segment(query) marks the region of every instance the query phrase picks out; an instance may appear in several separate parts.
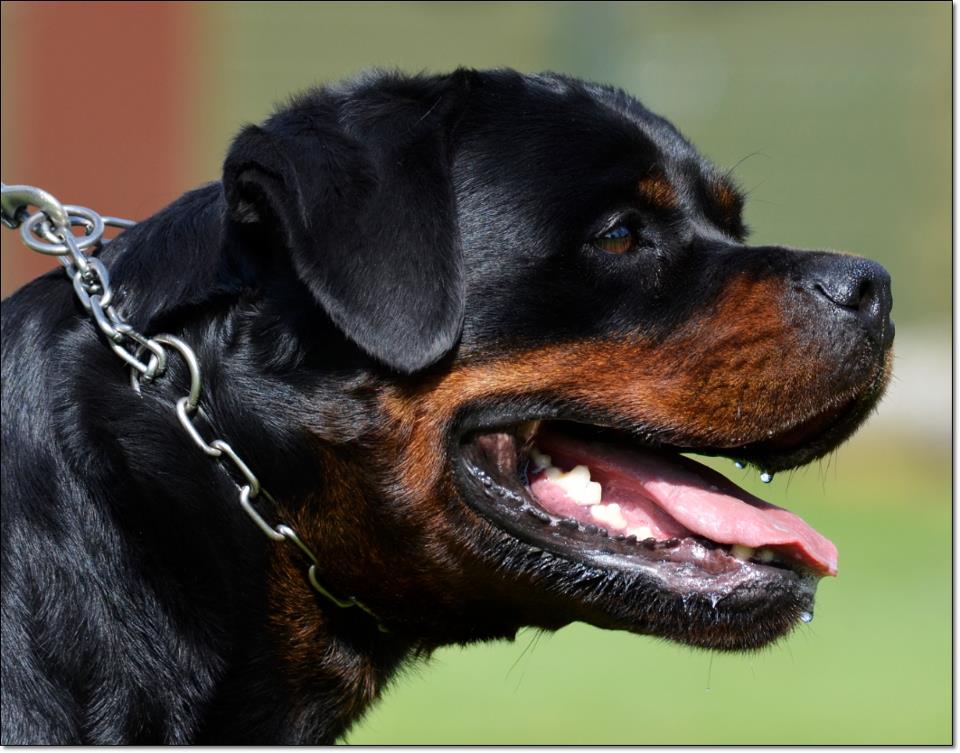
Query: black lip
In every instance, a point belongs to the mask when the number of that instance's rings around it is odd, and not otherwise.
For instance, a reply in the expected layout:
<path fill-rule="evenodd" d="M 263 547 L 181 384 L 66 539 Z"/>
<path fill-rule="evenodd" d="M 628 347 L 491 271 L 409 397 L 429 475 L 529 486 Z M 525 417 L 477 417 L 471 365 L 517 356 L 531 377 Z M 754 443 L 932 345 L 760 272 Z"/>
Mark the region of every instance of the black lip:
<path fill-rule="evenodd" d="M 566 524 L 541 508 L 526 489 L 521 474 L 505 475 L 498 469 L 488 467 L 469 435 L 460 443 L 456 475 L 462 496 L 470 506 L 498 528 L 531 547 L 541 549 L 594 566 L 625 571 L 645 572 L 667 581 L 681 582 L 684 573 L 699 570 L 713 578 L 712 588 L 716 588 L 720 575 L 728 578 L 733 586 L 745 579 L 778 580 L 793 580 L 806 576 L 805 568 L 797 564 L 742 562 L 727 554 L 728 547 L 697 537 L 665 542 L 637 541 L 636 537 L 611 536 L 598 526 Z M 699 547 L 710 551 L 706 569 L 690 551 Z"/>
<path fill-rule="evenodd" d="M 588 412 L 572 407 L 534 399 L 525 404 L 520 401 L 507 401 L 502 405 L 470 406 L 463 410 L 453 425 L 450 435 L 449 457 L 457 457 L 465 439 L 474 433 L 507 429 L 528 421 L 553 420 L 573 425 L 603 441 L 670 451 L 728 458 L 772 472 L 788 470 L 803 466 L 832 452 L 856 431 L 875 406 L 887 381 L 881 368 L 867 387 L 843 401 L 828 423 L 791 444 L 784 447 L 780 440 L 808 422 L 817 418 L 817 414 L 800 420 L 765 439 L 741 445 L 719 446 L 700 442 L 675 430 L 646 426 L 631 426 L 612 413 Z"/>
<path fill-rule="evenodd" d="M 492 537 L 486 550 L 496 554 L 490 566 L 525 577 L 532 567 L 552 598 L 561 598 L 556 607 L 568 620 L 577 619 L 601 627 L 661 636 L 702 648 L 737 651 L 759 648 L 784 635 L 812 614 L 819 574 L 799 566 L 736 560 L 723 550 L 710 558 L 720 568 L 699 570 L 681 550 L 644 548 L 639 542 L 621 541 L 583 530 L 544 523 L 545 511 L 538 509 L 519 477 L 503 479 L 488 471 L 473 453 L 471 437 L 486 430 L 478 414 L 461 424 L 472 429 L 456 435 L 453 451 L 453 475 L 464 504 L 490 525 Z M 485 417 L 496 416 L 494 427 L 504 428 L 512 424 L 504 411 L 491 411 Z M 684 538 L 683 547 L 708 546 L 722 550 L 721 545 Z"/>
<path fill-rule="evenodd" d="M 819 415 L 802 420 L 764 440 L 736 447 L 710 447 L 655 427 L 626 427 L 618 416 L 584 412 L 573 406 L 537 398 L 506 400 L 497 405 L 468 406 L 459 416 L 450 435 L 449 457 L 454 458 L 454 477 L 465 502 L 495 527 L 534 550 L 546 550 L 563 557 L 608 570 L 641 572 L 682 588 L 690 584 L 674 574 L 680 569 L 690 569 L 691 562 L 683 562 L 682 552 L 606 536 L 601 532 L 557 523 L 532 498 L 519 478 L 498 478 L 476 457 L 471 457 L 471 438 L 479 434 L 511 430 L 521 423 L 534 420 L 561 421 L 572 431 L 584 433 L 596 440 L 665 451 L 727 457 L 773 472 L 804 465 L 832 451 L 855 431 L 875 405 L 886 383 L 886 371 L 881 365 L 866 385 L 845 401 L 841 398 L 837 406 L 825 406 L 821 413 L 828 418 L 806 435 L 802 428 Z M 740 573 L 733 581 L 751 579 L 792 592 L 799 589 L 804 579 L 820 575 L 806 572 L 803 566 L 737 562 L 726 569 Z M 714 572 L 712 588 L 718 582 Z"/>
<path fill-rule="evenodd" d="M 823 457 L 836 449 L 859 429 L 876 405 L 885 388 L 887 377 L 885 370 L 881 367 L 866 387 L 841 404 L 835 415 L 827 423 L 797 442 L 792 446 L 778 446 L 778 439 L 794 432 L 797 427 L 817 418 L 815 416 L 796 423 L 794 429 L 788 429 L 764 441 L 749 444 L 735 450 L 726 450 L 715 452 L 691 451 L 703 454 L 712 454 L 724 456 L 773 472 L 801 467 Z"/>
<path fill-rule="evenodd" d="M 529 396 L 504 399 L 496 404 L 470 405 L 463 408 L 451 428 L 450 457 L 456 457 L 464 438 L 473 432 L 492 430 L 534 420 L 557 420 L 580 425 L 607 435 L 608 440 L 685 453 L 725 457 L 772 472 L 788 470 L 803 466 L 828 454 L 837 448 L 859 428 L 879 401 L 888 380 L 890 351 L 885 351 L 868 378 L 832 405 L 824 405 L 819 414 L 837 411 L 826 424 L 786 445 L 780 440 L 817 417 L 818 413 L 805 417 L 761 440 L 735 446 L 717 446 L 702 442 L 677 430 L 645 425 L 638 426 L 624 420 L 614 412 L 585 411 L 578 406 L 547 396 Z"/>

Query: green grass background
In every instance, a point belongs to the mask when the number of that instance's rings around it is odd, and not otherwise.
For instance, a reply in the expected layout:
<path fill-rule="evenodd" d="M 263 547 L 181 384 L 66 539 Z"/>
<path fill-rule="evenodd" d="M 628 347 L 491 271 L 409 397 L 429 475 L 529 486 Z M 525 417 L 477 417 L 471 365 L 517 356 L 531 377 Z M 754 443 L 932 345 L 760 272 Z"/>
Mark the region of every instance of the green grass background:
<path fill-rule="evenodd" d="M 949 349 L 951 250 L 951 7 L 949 3 L 311 3 L 207 5 L 204 15 L 214 44 L 206 74 L 207 139 L 195 158 L 198 180 L 216 176 L 224 145 L 243 122 L 259 120 L 294 89 L 343 77 L 374 65 L 441 72 L 459 65 L 557 70 L 619 84 L 674 122 L 716 163 L 730 167 L 750 196 L 747 212 L 753 242 L 848 250 L 877 259 L 892 272 L 900 344 L 922 331 Z M 384 698 L 345 739 L 352 743 L 945 743 L 951 742 L 951 475 L 946 436 L 869 427 L 826 462 L 777 479 L 767 488 L 748 478 L 747 486 L 771 501 L 789 506 L 835 540 L 840 550 L 840 577 L 821 582 L 815 621 L 761 654 L 715 656 L 647 638 L 575 625 L 550 636 L 524 632 L 516 642 L 447 649 L 395 681 Z M 950 397 L 940 382 L 936 398 L 949 415 Z M 721 468 L 737 481 L 743 475 L 725 463 Z"/>

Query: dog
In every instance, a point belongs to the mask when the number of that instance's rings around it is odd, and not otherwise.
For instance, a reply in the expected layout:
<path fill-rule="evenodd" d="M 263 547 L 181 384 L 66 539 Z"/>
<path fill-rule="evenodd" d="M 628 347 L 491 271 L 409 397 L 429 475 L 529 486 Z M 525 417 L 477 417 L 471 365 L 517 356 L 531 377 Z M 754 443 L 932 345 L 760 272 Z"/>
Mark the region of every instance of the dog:
<path fill-rule="evenodd" d="M 193 191 L 116 238 L 102 252 L 122 315 L 141 333 L 172 333 L 194 349 L 202 370 L 202 437 L 223 437 L 270 493 L 247 501 L 269 525 L 294 531 L 304 548 L 265 536 L 238 501 L 236 475 L 198 449 L 173 410 L 190 379 L 183 363 L 171 355 L 166 373 L 137 390 L 60 273 L 46 274 L 3 301 L 3 588 L 2 743 L 331 743 L 362 715 L 399 667 L 447 644 L 511 638 L 525 625 L 553 631 L 575 620 L 718 650 L 748 650 L 774 642 L 812 613 L 816 582 L 837 570 L 836 548 L 797 516 L 752 496 L 682 453 L 724 456 L 770 474 L 822 458 L 853 433 L 875 406 L 889 378 L 893 336 L 889 275 L 878 264 L 850 255 L 746 244 L 742 193 L 672 125 L 620 90 L 559 75 L 461 69 L 447 76 L 376 72 L 297 97 L 262 124 L 243 129 L 226 155 L 221 181 Z"/>

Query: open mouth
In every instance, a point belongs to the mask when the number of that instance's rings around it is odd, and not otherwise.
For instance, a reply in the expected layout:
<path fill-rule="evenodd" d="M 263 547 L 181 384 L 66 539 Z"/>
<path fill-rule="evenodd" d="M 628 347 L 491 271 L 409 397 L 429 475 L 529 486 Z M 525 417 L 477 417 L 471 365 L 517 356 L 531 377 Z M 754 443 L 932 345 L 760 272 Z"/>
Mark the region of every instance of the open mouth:
<path fill-rule="evenodd" d="M 461 439 L 462 477 L 468 503 L 496 526 L 532 548 L 545 550 L 568 560 L 643 578 L 663 593 L 747 613 L 775 592 L 790 594 L 791 621 L 810 618 L 817 580 L 837 573 L 837 550 L 833 543 L 793 513 L 755 497 L 715 471 L 681 454 L 694 449 L 644 445 L 626 433 L 564 420 L 537 420 L 466 433 Z M 771 447 L 779 447 L 783 438 L 773 437 Z"/>

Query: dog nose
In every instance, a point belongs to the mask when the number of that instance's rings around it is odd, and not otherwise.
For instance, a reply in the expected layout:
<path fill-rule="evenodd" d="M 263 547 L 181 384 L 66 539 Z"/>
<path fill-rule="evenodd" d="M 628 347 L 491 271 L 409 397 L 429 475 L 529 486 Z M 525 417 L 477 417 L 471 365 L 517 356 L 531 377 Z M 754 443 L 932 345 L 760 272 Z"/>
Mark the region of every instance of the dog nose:
<path fill-rule="evenodd" d="M 863 258 L 830 254 L 814 275 L 813 288 L 838 308 L 859 320 L 870 336 L 887 348 L 893 342 L 894 327 L 890 317 L 892 306 L 891 283 L 889 273 L 880 264 Z"/>

